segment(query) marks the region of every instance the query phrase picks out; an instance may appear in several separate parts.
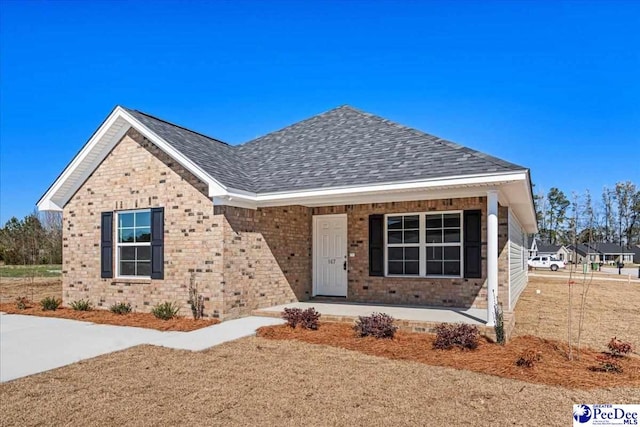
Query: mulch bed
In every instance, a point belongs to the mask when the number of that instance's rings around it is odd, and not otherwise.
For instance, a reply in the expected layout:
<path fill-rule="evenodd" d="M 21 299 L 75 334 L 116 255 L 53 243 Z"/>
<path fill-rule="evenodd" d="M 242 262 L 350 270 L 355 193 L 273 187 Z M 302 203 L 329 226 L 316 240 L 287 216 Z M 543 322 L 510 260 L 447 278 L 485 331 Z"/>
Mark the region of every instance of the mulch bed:
<path fill-rule="evenodd" d="M 631 386 L 640 387 L 640 359 L 636 356 L 615 359 L 623 368 L 623 373 L 592 372 L 590 368 L 598 365 L 604 353 L 590 349 L 580 349 L 579 360 L 575 360 L 575 348 L 573 361 L 567 360 L 568 346 L 559 341 L 530 336 L 516 337 L 504 346 L 498 345 L 481 338 L 478 348 L 474 350 L 453 349 L 449 350 L 433 350 L 434 335 L 398 331 L 393 339 L 377 339 L 370 337 L 360 338 L 355 336 L 351 325 L 340 323 L 321 323 L 319 329 L 315 331 L 298 328 L 294 329 L 286 325 L 263 327 L 258 330 L 258 336 L 269 339 L 280 340 L 296 340 L 308 343 L 332 346 L 360 352 L 365 354 L 399 360 L 412 361 L 432 365 L 472 371 L 535 383 L 578 389 Z M 539 353 L 541 359 L 531 368 L 517 366 L 516 361 L 524 352 L 532 350 Z"/>
<path fill-rule="evenodd" d="M 204 319 L 196 320 L 189 318 L 180 317 L 167 320 L 158 319 L 152 313 L 142 313 L 116 314 L 106 310 L 102 310 L 78 311 L 68 308 L 61 307 L 54 311 L 43 311 L 40 306 L 36 304 L 31 305 L 24 309 L 18 309 L 15 303 L 0 303 L 0 312 L 4 312 L 10 314 L 31 315 L 36 316 L 61 318 L 92 322 L 98 324 L 106 324 L 120 326 L 126 326 L 147 328 L 162 331 L 176 331 L 187 332 L 210 326 L 220 322 L 216 319 Z"/>

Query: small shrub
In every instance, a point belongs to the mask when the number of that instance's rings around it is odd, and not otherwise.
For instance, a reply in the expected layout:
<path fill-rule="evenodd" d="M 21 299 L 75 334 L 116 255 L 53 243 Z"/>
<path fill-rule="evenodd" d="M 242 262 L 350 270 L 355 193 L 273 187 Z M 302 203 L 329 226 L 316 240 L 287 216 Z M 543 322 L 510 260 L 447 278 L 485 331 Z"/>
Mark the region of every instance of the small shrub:
<path fill-rule="evenodd" d="M 360 316 L 354 325 L 354 329 L 359 336 L 362 337 L 370 336 L 381 339 L 382 338 L 387 338 L 392 339 L 397 331 L 398 327 L 394 325 L 394 318 L 387 314 L 383 313 L 374 313 L 369 316 Z"/>
<path fill-rule="evenodd" d="M 299 325 L 305 329 L 317 330 L 320 316 L 322 316 L 312 307 L 305 310 L 298 308 L 285 308 L 281 316 L 286 321 L 288 326 L 294 328 Z"/>
<path fill-rule="evenodd" d="M 613 337 L 608 344 L 609 349 L 611 354 L 616 357 L 624 357 L 632 351 L 632 346 L 630 343 L 620 340 L 615 337 Z"/>
<path fill-rule="evenodd" d="M 619 374 L 623 372 L 623 368 L 619 363 L 614 360 L 610 359 L 604 359 L 600 361 L 598 366 L 589 367 L 589 370 L 596 372 L 615 373 Z"/>
<path fill-rule="evenodd" d="M 121 315 L 127 314 L 132 312 L 132 308 L 130 303 L 118 302 L 120 303 L 115 303 L 109 307 L 109 310 L 113 313 Z"/>
<path fill-rule="evenodd" d="M 288 326 L 295 328 L 300 322 L 302 315 L 302 310 L 299 308 L 285 308 L 281 315 L 282 318 L 286 321 Z"/>
<path fill-rule="evenodd" d="M 189 298 L 188 302 L 190 305 L 192 313 L 194 319 L 197 320 L 202 318 L 204 314 L 204 298 L 198 291 L 197 286 L 195 283 L 195 273 L 192 273 L 190 280 L 189 289 Z"/>
<path fill-rule="evenodd" d="M 69 304 L 72 309 L 76 311 L 88 311 L 92 310 L 92 305 L 90 301 L 88 300 L 80 299 L 82 300 L 77 300 L 72 302 Z"/>
<path fill-rule="evenodd" d="M 54 311 L 60 306 L 62 301 L 53 297 L 46 297 L 40 301 L 40 304 L 42 308 L 42 310 L 47 311 Z"/>
<path fill-rule="evenodd" d="M 154 306 L 151 311 L 155 317 L 164 320 L 168 320 L 176 317 L 179 311 L 179 307 L 175 303 L 171 302 L 163 302 L 165 303 L 160 303 Z"/>
<path fill-rule="evenodd" d="M 447 324 L 443 323 L 435 327 L 436 337 L 433 346 L 436 349 L 450 349 L 456 346 L 465 349 L 476 349 L 478 345 L 479 335 L 478 329 L 475 325 L 463 324 Z"/>
<path fill-rule="evenodd" d="M 305 329 L 317 330 L 318 328 L 319 319 L 321 315 L 312 307 L 302 311 L 300 319 L 300 326 Z"/>
<path fill-rule="evenodd" d="M 16 300 L 16 305 L 17 309 L 21 310 L 25 310 L 27 308 L 31 306 L 31 301 L 27 298 L 23 296 L 24 297 L 17 297 Z"/>
<path fill-rule="evenodd" d="M 542 357 L 540 353 L 534 350 L 525 350 L 519 357 L 516 361 L 516 365 L 518 366 L 530 368 L 534 366 L 538 362 L 540 361 Z"/>
<path fill-rule="evenodd" d="M 494 306 L 495 320 L 494 330 L 496 335 L 496 342 L 501 345 L 504 345 L 506 341 L 505 337 L 504 324 L 504 316 L 501 304 L 496 303 Z"/>

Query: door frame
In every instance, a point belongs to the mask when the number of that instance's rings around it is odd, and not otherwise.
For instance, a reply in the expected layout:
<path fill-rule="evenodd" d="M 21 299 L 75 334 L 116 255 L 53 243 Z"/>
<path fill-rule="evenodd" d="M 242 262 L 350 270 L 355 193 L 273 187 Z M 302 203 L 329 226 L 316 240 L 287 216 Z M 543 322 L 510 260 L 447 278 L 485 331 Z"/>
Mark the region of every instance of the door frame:
<path fill-rule="evenodd" d="M 345 297 L 348 297 L 348 277 L 349 265 L 348 242 L 348 217 L 346 213 L 341 214 L 329 214 L 313 215 L 312 218 L 312 296 L 318 295 L 317 288 L 318 285 L 316 279 L 317 257 L 316 257 L 318 245 L 317 246 L 318 222 L 318 218 L 328 218 L 332 217 L 337 218 L 344 218 L 345 228 L 345 240 L 344 238 L 346 260 L 347 264 L 347 273 L 345 287 L 346 288 Z"/>

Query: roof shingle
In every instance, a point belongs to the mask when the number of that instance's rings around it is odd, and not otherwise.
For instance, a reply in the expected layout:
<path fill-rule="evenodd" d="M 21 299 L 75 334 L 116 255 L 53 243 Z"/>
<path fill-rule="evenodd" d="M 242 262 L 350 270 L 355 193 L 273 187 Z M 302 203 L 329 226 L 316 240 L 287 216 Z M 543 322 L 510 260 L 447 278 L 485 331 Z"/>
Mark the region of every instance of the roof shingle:
<path fill-rule="evenodd" d="M 134 110 L 128 110 L 131 114 L 221 183 L 232 188 L 259 193 L 377 184 L 458 176 L 526 170 L 526 168 L 395 123 L 377 116 L 346 106 L 342 106 L 237 146 L 232 146 Z"/>

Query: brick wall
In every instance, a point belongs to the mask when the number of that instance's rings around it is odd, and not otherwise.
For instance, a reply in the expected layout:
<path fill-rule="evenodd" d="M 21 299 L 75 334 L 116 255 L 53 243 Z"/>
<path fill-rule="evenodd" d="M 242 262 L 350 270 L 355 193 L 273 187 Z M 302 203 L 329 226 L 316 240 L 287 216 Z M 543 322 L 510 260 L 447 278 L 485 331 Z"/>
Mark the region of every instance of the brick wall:
<path fill-rule="evenodd" d="M 181 306 L 181 314 L 189 315 L 188 287 L 192 274 L 205 300 L 205 315 L 217 317 L 222 315 L 223 299 L 219 284 L 223 281 L 223 222 L 221 217 L 213 215 L 213 205 L 207 194 L 207 186 L 132 129 L 123 138 L 66 205 L 63 212 L 63 300 L 65 304 L 81 298 L 89 298 L 96 307 L 107 308 L 115 302 L 129 301 L 136 311 L 149 311 L 154 304 L 172 300 Z M 164 206 L 165 216 L 164 256 L 165 260 L 164 280 L 125 280 L 100 278 L 100 212 L 147 208 Z"/>
<path fill-rule="evenodd" d="M 336 206 L 312 208 L 312 215 L 346 213 L 348 218 L 348 251 L 356 256 L 349 257 L 348 280 L 348 301 L 369 302 L 397 304 L 487 308 L 486 283 L 486 246 L 487 240 L 486 217 L 486 197 L 473 197 L 467 198 Z M 368 215 L 379 214 L 478 209 L 482 211 L 482 265 L 483 277 L 479 279 L 450 279 L 393 277 L 370 277 L 368 263 Z M 499 206 L 499 260 L 498 291 L 499 301 L 503 303 L 504 307 L 508 307 L 508 272 L 506 244 L 508 237 L 507 208 Z"/>
<path fill-rule="evenodd" d="M 225 206 L 217 206 L 214 212 L 224 218 L 224 318 L 232 318 L 249 314 L 255 309 L 308 299 L 311 288 L 311 218 L 309 208 L 298 206 L 277 207 L 254 210 Z"/>

